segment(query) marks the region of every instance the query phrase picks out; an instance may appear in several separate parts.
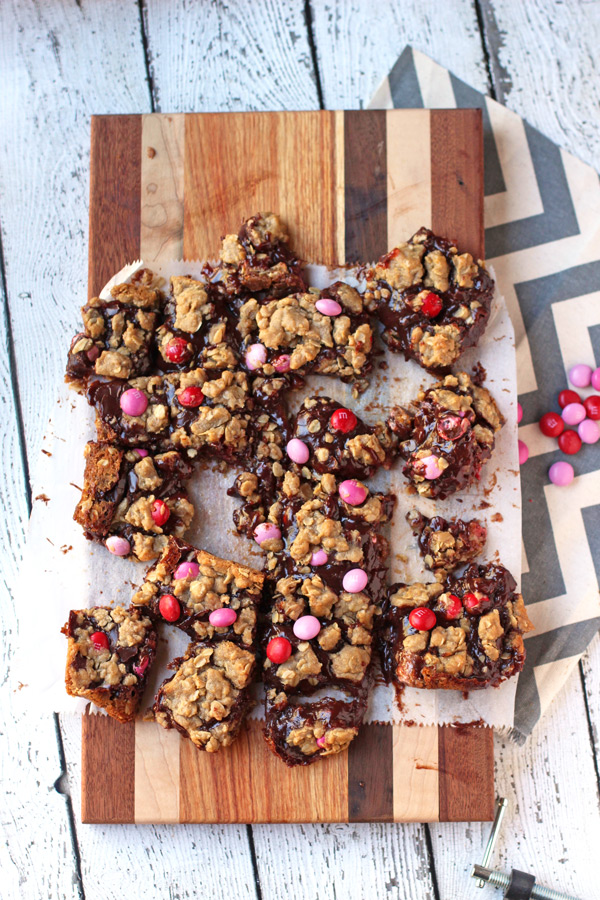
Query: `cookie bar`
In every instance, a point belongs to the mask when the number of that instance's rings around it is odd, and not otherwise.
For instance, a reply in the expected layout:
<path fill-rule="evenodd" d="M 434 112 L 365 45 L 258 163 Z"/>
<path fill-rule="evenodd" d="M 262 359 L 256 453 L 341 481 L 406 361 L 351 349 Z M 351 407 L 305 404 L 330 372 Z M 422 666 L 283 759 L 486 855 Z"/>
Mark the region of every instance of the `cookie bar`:
<path fill-rule="evenodd" d="M 443 499 L 479 480 L 483 463 L 491 457 L 496 435 L 505 421 L 489 391 L 479 386 L 463 371 L 455 375 L 449 375 L 419 394 L 410 438 L 400 444 L 400 454 L 406 461 L 402 471 L 422 496 Z"/>
<path fill-rule="evenodd" d="M 132 604 L 137 607 L 143 607 L 153 615 L 179 627 L 195 640 L 218 642 L 225 640 L 245 648 L 254 648 L 255 644 L 258 610 L 262 595 L 264 575 L 248 567 L 215 556 L 171 537 L 159 560 L 150 568 L 142 585 L 132 598 Z"/>
<path fill-rule="evenodd" d="M 429 518 L 412 509 L 406 517 L 418 542 L 418 547 L 428 569 L 442 576 L 471 561 L 481 554 L 487 538 L 487 528 L 477 519 L 465 521 L 459 519 L 447 520 L 440 516 Z"/>
<path fill-rule="evenodd" d="M 533 629 L 520 594 L 516 593 L 516 581 L 503 566 L 491 564 L 482 565 L 470 564 L 460 578 L 449 576 L 441 583 L 396 584 L 391 588 L 382 631 L 382 654 L 386 678 L 412 687 L 463 690 L 472 690 L 498 684 L 521 671 L 525 661 L 523 634 Z"/>
<path fill-rule="evenodd" d="M 459 253 L 453 243 L 422 227 L 408 242 L 400 245 L 382 257 L 367 274 L 366 304 L 375 309 L 384 327 L 383 337 L 390 349 L 415 360 L 426 369 L 441 375 L 455 364 L 464 350 L 476 344 L 484 331 L 489 317 L 495 284 L 481 261 L 475 262 L 469 253 Z"/>
<path fill-rule="evenodd" d="M 133 719 L 137 711 L 151 665 L 155 656 L 157 635 L 151 620 L 139 609 L 126 610 L 118 606 L 114 608 L 100 607 L 71 611 L 67 622 L 61 631 L 68 637 L 67 659 L 65 679 L 67 694 L 90 700 L 120 722 L 126 722 Z"/>
<path fill-rule="evenodd" d="M 153 709 L 156 721 L 166 729 L 174 728 L 193 742 L 198 749 L 215 752 L 230 745 L 236 739 L 246 714 L 252 705 L 249 689 L 252 681 L 255 665 L 255 654 L 228 640 L 217 643 L 198 642 L 190 644 L 184 656 L 173 661 L 169 667 L 175 670 L 175 674 L 160 686 Z"/>
<path fill-rule="evenodd" d="M 82 309 L 84 330 L 72 340 L 66 368 L 66 380 L 81 389 L 90 375 L 127 379 L 146 374 L 150 371 L 153 361 L 153 341 L 164 296 L 156 285 L 157 279 L 149 269 L 143 269 L 134 274 L 131 282 L 113 286 L 110 299 L 93 298 Z"/>

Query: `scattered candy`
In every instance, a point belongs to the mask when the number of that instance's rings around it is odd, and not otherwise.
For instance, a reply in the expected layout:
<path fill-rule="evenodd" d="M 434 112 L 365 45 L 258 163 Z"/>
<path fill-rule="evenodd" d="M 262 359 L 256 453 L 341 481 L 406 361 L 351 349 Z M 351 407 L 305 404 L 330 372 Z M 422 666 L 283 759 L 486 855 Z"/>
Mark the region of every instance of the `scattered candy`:
<path fill-rule="evenodd" d="M 291 356 L 288 354 L 282 354 L 273 360 L 272 364 L 275 370 L 279 373 L 285 373 L 290 370 L 290 366 Z"/>
<path fill-rule="evenodd" d="M 328 555 L 322 548 L 312 553 L 311 560 L 311 565 L 316 567 L 327 564 L 328 559 Z"/>
<path fill-rule="evenodd" d="M 586 418 L 586 410 L 583 404 L 579 403 L 570 403 L 563 408 L 562 415 L 563 422 L 568 425 L 577 425 Z"/>
<path fill-rule="evenodd" d="M 236 611 L 228 607 L 224 607 L 210 612 L 209 619 L 209 623 L 215 627 L 227 627 L 231 625 L 236 621 L 237 617 Z"/>
<path fill-rule="evenodd" d="M 595 369 L 591 377 L 591 386 L 596 390 L 600 390 L 600 367 Z"/>
<path fill-rule="evenodd" d="M 330 424 L 332 428 L 345 434 L 350 433 L 356 426 L 358 421 L 356 416 L 352 411 L 345 408 L 340 408 L 333 413 L 330 419 Z"/>
<path fill-rule="evenodd" d="M 324 734 L 322 737 L 316 739 L 316 743 L 319 748 L 323 748 L 326 743 L 326 739 Z"/>
<path fill-rule="evenodd" d="M 267 351 L 265 346 L 259 343 L 256 343 L 249 346 L 246 351 L 245 360 L 247 366 L 249 370 L 253 371 L 263 366 L 267 359 Z"/>
<path fill-rule="evenodd" d="M 321 629 L 320 621 L 315 616 L 309 615 L 299 617 L 294 624 L 293 629 L 295 636 L 302 640 L 310 640 L 317 636 Z"/>
<path fill-rule="evenodd" d="M 345 592 L 352 593 L 359 593 L 366 587 L 368 580 L 368 574 L 362 569 L 356 568 L 348 571 L 344 576 L 342 584 Z"/>
<path fill-rule="evenodd" d="M 581 449 L 582 443 L 581 439 L 575 431 L 571 430 L 565 430 L 558 438 L 558 444 L 561 451 L 569 455 L 574 455 Z"/>
<path fill-rule="evenodd" d="M 518 439 L 518 447 L 519 465 L 524 465 L 527 461 L 529 457 L 529 449 L 526 443 Z"/>
<path fill-rule="evenodd" d="M 190 386 L 183 389 L 177 393 L 177 399 L 180 405 L 186 408 L 196 408 L 200 406 L 204 399 L 204 395 L 201 389 L 196 386 Z"/>
<path fill-rule="evenodd" d="M 570 403 L 581 403 L 581 399 L 579 395 L 575 392 L 571 390 L 565 389 L 559 393 L 558 398 L 558 402 L 561 409 Z"/>
<path fill-rule="evenodd" d="M 468 418 L 455 415 L 448 415 L 438 421 L 437 428 L 438 432 L 443 439 L 451 441 L 456 441 L 466 433 L 470 428 L 471 424 Z"/>
<path fill-rule="evenodd" d="M 119 536 L 114 535 L 107 538 L 105 544 L 108 550 L 116 556 L 123 557 L 129 555 L 131 548 L 129 541 Z"/>
<path fill-rule="evenodd" d="M 544 435 L 551 437 L 558 437 L 564 430 L 564 422 L 560 415 L 554 412 L 547 412 L 541 418 L 539 424 L 540 429 Z"/>
<path fill-rule="evenodd" d="M 578 434 L 582 442 L 588 444 L 595 444 L 600 438 L 600 429 L 597 423 L 590 419 L 586 419 L 580 423 L 578 427 Z"/>
<path fill-rule="evenodd" d="M 146 396 L 141 390 L 132 388 L 124 391 L 119 400 L 120 406 L 123 412 L 127 415 L 134 417 L 142 416 L 146 410 L 148 405 L 148 400 Z"/>
<path fill-rule="evenodd" d="M 422 313 L 429 317 L 435 317 L 441 312 L 443 305 L 441 298 L 434 293 L 430 292 L 424 299 L 421 308 Z"/>
<path fill-rule="evenodd" d="M 584 400 L 583 402 L 588 418 L 594 420 L 600 420 L 600 396 L 596 395 L 591 395 Z"/>
<path fill-rule="evenodd" d="M 359 481 L 352 479 L 341 482 L 338 489 L 340 497 L 347 503 L 352 506 L 357 506 L 363 504 L 368 494 L 368 489 Z"/>
<path fill-rule="evenodd" d="M 135 674 L 142 678 L 148 666 L 149 662 L 149 657 L 144 657 L 138 664 L 133 666 L 133 670 Z"/>
<path fill-rule="evenodd" d="M 142 448 L 134 448 L 134 452 L 138 454 L 141 458 L 148 456 L 148 451 Z"/>
<path fill-rule="evenodd" d="M 151 509 L 151 517 L 157 526 L 164 526 L 170 517 L 170 510 L 167 504 L 162 499 L 156 499 L 153 503 Z"/>
<path fill-rule="evenodd" d="M 520 423 L 522 419 L 523 415 L 523 411 L 522 407 L 520 403 L 518 403 L 517 406 L 517 422 Z"/>
<path fill-rule="evenodd" d="M 463 600 L 465 608 L 471 610 L 477 608 L 483 602 L 488 600 L 488 598 L 484 596 L 480 598 L 477 597 L 477 595 L 471 592 L 467 592 L 469 593 L 465 594 Z"/>
<path fill-rule="evenodd" d="M 95 362 L 100 354 L 100 349 L 94 345 L 86 352 L 86 355 L 91 362 Z"/>
<path fill-rule="evenodd" d="M 591 381 L 592 371 L 590 366 L 583 364 L 578 364 L 571 368 L 568 373 L 569 381 L 576 387 L 584 388 L 589 386 Z"/>
<path fill-rule="evenodd" d="M 159 601 L 159 612 L 166 621 L 170 622 L 174 622 L 180 617 L 181 611 L 180 605 L 177 599 L 172 594 L 163 594 Z"/>
<path fill-rule="evenodd" d="M 266 654 L 270 661 L 276 664 L 280 664 L 286 662 L 292 654 L 292 645 L 285 637 L 275 637 L 269 641 L 266 650 Z"/>
<path fill-rule="evenodd" d="M 188 360 L 191 355 L 191 351 L 189 346 L 185 339 L 177 337 L 175 337 L 167 343 L 164 349 L 164 355 L 168 361 L 178 364 Z"/>
<path fill-rule="evenodd" d="M 293 438 L 286 444 L 286 452 L 291 460 L 299 464 L 303 464 L 307 462 L 309 458 L 309 446 L 298 438 Z"/>
<path fill-rule="evenodd" d="M 101 631 L 97 631 L 90 635 L 90 640 L 96 650 L 101 650 L 109 648 L 109 642 L 108 637 L 105 632 Z"/>
<path fill-rule="evenodd" d="M 458 596 L 454 594 L 447 594 L 444 611 L 447 618 L 458 618 L 462 611 L 462 605 Z"/>
<path fill-rule="evenodd" d="M 316 301 L 315 305 L 317 310 L 323 315 L 333 317 L 338 316 L 342 311 L 341 305 L 335 300 L 327 298 L 323 298 Z"/>
<path fill-rule="evenodd" d="M 559 461 L 551 465 L 549 472 L 550 481 L 557 486 L 565 486 L 571 483 L 574 477 L 574 470 L 571 464 L 564 461 Z"/>
<path fill-rule="evenodd" d="M 199 566 L 196 562 L 190 561 L 186 561 L 179 564 L 179 565 L 175 570 L 173 576 L 174 581 L 190 577 L 195 578 L 199 573 Z"/>
<path fill-rule="evenodd" d="M 442 474 L 443 470 L 439 465 L 439 458 L 434 455 L 430 455 L 416 460 L 415 465 L 419 473 L 424 475 L 427 480 L 433 480 L 437 478 Z"/>
<path fill-rule="evenodd" d="M 409 622 L 412 627 L 420 631 L 428 631 L 435 627 L 437 621 L 436 614 L 430 609 L 426 607 L 417 607 L 410 612 L 409 617 Z"/>
<path fill-rule="evenodd" d="M 264 523 L 260 523 L 254 530 L 254 538 L 256 542 L 260 546 L 265 542 L 271 540 L 279 540 L 281 537 L 281 531 L 277 526 L 271 523 L 266 522 Z"/>

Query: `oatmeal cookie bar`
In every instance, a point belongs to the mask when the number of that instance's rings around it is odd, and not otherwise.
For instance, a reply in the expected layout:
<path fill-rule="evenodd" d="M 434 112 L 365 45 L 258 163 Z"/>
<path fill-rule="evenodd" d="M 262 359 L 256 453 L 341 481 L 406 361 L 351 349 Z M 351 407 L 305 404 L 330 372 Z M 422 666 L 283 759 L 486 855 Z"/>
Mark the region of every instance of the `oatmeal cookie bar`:
<path fill-rule="evenodd" d="M 408 242 L 400 245 L 382 257 L 367 274 L 366 304 L 375 308 L 384 327 L 383 337 L 390 349 L 415 360 L 423 367 L 440 374 L 456 363 L 463 351 L 478 342 L 486 327 L 492 302 L 494 283 L 481 261 L 475 262 L 469 253 L 460 253 L 451 242 L 422 227 Z"/>
<path fill-rule="evenodd" d="M 157 635 L 151 620 L 139 609 L 126 610 L 118 606 L 114 608 L 100 607 L 71 611 L 67 622 L 61 631 L 68 637 L 67 659 L 65 679 L 67 694 L 90 700 L 120 722 L 131 721 L 135 716 L 155 654 Z"/>
<path fill-rule="evenodd" d="M 192 467 L 179 453 L 173 451 L 151 456 L 142 450 L 124 450 L 111 444 L 89 442 L 85 448 L 86 463 L 82 495 L 73 517 L 82 527 L 86 538 L 106 544 L 110 550 L 120 556 L 132 556 L 141 561 L 149 561 L 158 557 L 166 545 L 168 534 L 182 537 L 192 521 L 194 508 L 183 487 L 183 482 L 191 475 Z M 120 541 L 111 540 L 111 536 L 119 536 Z"/>
<path fill-rule="evenodd" d="M 418 542 L 418 547 L 428 569 L 443 576 L 474 559 L 481 554 L 487 538 L 487 528 L 477 519 L 465 521 L 459 519 L 447 520 L 440 516 L 429 518 L 412 509 L 406 517 Z"/>
<path fill-rule="evenodd" d="M 496 435 L 504 423 L 504 419 L 489 391 L 478 385 L 463 371 L 455 375 L 449 375 L 418 395 L 412 431 L 409 439 L 400 444 L 400 454 L 406 461 L 402 471 L 422 496 L 443 499 L 479 480 L 483 463 L 491 457 Z"/>
<path fill-rule="evenodd" d="M 526 612 L 522 596 L 517 592 L 515 579 L 503 566 L 491 564 L 482 565 L 470 564 L 460 579 L 450 576 L 441 583 L 397 584 L 391 587 L 382 632 L 382 653 L 386 678 L 414 687 L 468 691 L 498 684 L 521 671 L 525 661 L 523 634 L 533 629 Z"/>

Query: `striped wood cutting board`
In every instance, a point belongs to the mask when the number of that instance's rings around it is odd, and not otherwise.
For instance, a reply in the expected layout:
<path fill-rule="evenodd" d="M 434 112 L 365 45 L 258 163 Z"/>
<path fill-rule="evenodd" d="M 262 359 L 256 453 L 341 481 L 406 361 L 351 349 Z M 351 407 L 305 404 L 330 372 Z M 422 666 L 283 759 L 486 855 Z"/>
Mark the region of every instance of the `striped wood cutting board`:
<path fill-rule="evenodd" d="M 89 296 L 97 294 L 109 278 L 128 261 L 213 257 L 221 236 L 258 209 L 278 211 L 294 230 L 294 247 L 304 259 L 327 264 L 374 259 L 423 225 L 457 240 L 461 248 L 483 258 L 483 159 L 481 119 L 479 110 L 408 110 L 382 111 L 103 116 L 92 119 L 89 281 Z M 83 716 L 82 819 L 88 823 L 450 821 L 491 819 L 493 814 L 493 736 L 490 728 L 366 725 L 348 752 L 303 769 L 289 770 L 267 750 L 257 722 L 252 722 L 233 747 L 216 755 L 198 752 L 190 742 L 149 722 L 119 724 L 104 716 Z"/>

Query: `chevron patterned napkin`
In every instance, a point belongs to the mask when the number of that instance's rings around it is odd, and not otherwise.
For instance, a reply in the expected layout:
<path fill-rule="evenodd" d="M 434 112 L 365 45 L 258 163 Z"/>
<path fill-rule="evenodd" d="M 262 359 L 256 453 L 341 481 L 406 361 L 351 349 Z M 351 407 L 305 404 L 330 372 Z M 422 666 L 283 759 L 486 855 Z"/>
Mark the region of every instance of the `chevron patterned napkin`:
<path fill-rule="evenodd" d="M 423 54 L 407 46 L 369 104 L 370 109 L 476 107 L 482 110 L 484 131 L 486 259 L 494 269 L 500 293 L 505 297 L 516 334 L 519 399 L 524 411 L 518 435 L 529 447 L 530 457 L 521 470 L 523 505 L 523 545 L 522 590 L 536 632 L 526 638 L 527 664 L 518 682 L 513 737 L 523 743 L 568 676 L 600 626 L 600 444 L 584 446 L 577 456 L 570 458 L 577 476 L 568 488 L 552 485 L 547 474 L 551 463 L 564 458 L 554 439 L 542 436 L 536 423 L 544 412 L 557 409 L 557 393 L 568 386 L 567 371 L 578 362 L 600 367 L 600 183 L 597 172 L 551 142 L 514 113 L 463 82 Z M 577 390 L 585 396 L 594 390 Z"/>

